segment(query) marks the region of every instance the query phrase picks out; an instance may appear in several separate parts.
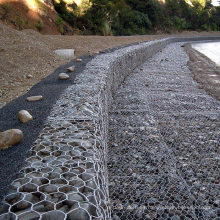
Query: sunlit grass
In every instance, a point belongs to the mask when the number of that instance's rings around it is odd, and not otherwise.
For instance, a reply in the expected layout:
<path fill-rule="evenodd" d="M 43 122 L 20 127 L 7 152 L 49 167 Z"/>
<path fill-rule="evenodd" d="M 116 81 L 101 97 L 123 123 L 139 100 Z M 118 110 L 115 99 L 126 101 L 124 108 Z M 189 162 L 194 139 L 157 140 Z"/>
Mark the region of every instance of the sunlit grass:
<path fill-rule="evenodd" d="M 34 11 L 36 11 L 36 9 L 40 7 L 41 8 L 43 9 L 45 6 L 43 0 L 26 0 L 26 4 L 28 7 L 30 9 Z"/>

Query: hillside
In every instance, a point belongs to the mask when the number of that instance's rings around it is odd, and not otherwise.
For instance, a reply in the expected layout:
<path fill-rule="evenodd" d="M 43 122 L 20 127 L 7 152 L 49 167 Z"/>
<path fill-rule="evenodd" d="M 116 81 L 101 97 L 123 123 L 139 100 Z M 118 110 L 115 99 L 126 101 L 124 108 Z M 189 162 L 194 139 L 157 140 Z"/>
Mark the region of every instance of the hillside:
<path fill-rule="evenodd" d="M 61 31 L 59 27 L 59 17 L 57 13 L 54 8 L 51 0 L 43 0 L 45 1 L 37 0 L 0 0 L 0 22 L 18 30 L 29 29 L 33 29 L 42 33 L 43 34 L 61 34 Z M 73 35 L 73 29 L 67 22 L 63 21 L 62 26 L 62 34 Z"/>
<path fill-rule="evenodd" d="M 76 56 L 92 53 L 108 48 L 138 42 L 146 41 L 168 36 L 165 32 L 175 33 L 179 35 L 193 35 L 220 34 L 217 32 L 186 32 L 184 27 L 188 24 L 186 18 L 182 18 L 184 10 L 191 13 L 194 9 L 185 4 L 185 0 L 170 0 L 166 1 L 168 5 L 165 8 L 164 1 L 151 0 L 147 1 L 143 0 L 121 0 L 117 1 L 109 0 L 103 0 L 101 6 L 98 0 L 92 0 L 89 8 L 86 0 L 81 1 L 65 0 L 0 0 L 0 73 L 1 77 L 0 86 L 0 107 L 7 103 L 16 97 L 22 95 L 35 84 L 44 78 L 60 65 L 69 62 L 56 56 L 53 50 L 64 48 L 73 48 L 76 52 Z M 142 36 L 139 35 L 126 37 L 100 36 L 88 36 L 89 34 L 110 35 L 114 34 L 119 35 L 146 34 Z M 158 17 L 158 11 L 165 10 L 169 15 L 170 23 L 164 18 L 164 14 Z M 200 13 L 201 18 L 207 10 L 213 10 L 213 7 L 201 9 Z M 204 30 L 211 30 L 211 26 L 205 25 Z M 159 33 L 161 35 L 150 35 L 145 33 Z M 164 26 L 166 21 L 172 26 Z M 220 25 L 213 29 L 219 31 Z M 220 13 L 219 7 L 214 13 Z M 220 23 L 220 16 L 215 21 Z M 210 23 L 214 28 L 217 23 Z M 181 3 L 185 7 L 180 10 Z M 73 36 L 60 36 L 63 35 L 75 35 Z M 179 18 L 175 15 L 179 12 Z M 197 15 L 192 19 L 198 19 Z M 206 17 L 204 21 L 209 21 Z M 183 33 L 177 33 L 178 30 Z M 195 25 L 192 20 L 191 24 Z"/>
<path fill-rule="evenodd" d="M 79 36 L 43 35 L 36 31 L 30 30 L 25 30 L 21 31 L 15 30 L 8 26 L 0 24 L 0 74 L 1 78 L 0 83 L 0 107 L 17 97 L 25 93 L 35 84 L 43 79 L 61 65 L 66 63 L 70 60 L 62 59 L 54 54 L 54 50 L 64 48 L 74 48 L 76 52 L 76 57 L 78 57 L 89 53 L 93 54 L 99 51 L 117 46 L 156 39 L 169 36 L 170 35 L 153 35 L 120 37 L 108 36 Z M 219 35 L 219 32 L 183 32 L 182 35 Z"/>
<path fill-rule="evenodd" d="M 185 31 L 212 31 L 216 31 L 220 30 L 220 7 L 215 7 L 211 4 L 211 0 L 116 0 L 66 0 L 0 0 L 0 22 L 9 25 L 14 28 L 19 30 L 28 29 L 33 29 L 45 34 L 56 34 L 71 35 L 75 34 L 86 35 L 96 34 L 99 35 L 125 35 L 165 33 L 169 33 Z"/>

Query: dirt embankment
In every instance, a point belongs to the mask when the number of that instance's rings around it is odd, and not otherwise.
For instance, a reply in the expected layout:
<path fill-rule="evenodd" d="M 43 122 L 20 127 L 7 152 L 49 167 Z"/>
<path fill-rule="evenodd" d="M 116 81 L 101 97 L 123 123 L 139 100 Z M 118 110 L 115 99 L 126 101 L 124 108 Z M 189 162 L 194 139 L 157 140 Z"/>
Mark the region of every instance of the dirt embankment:
<path fill-rule="evenodd" d="M 53 6 L 45 1 L 37 0 L 0 0 L 0 22 L 18 30 L 28 29 L 32 29 L 40 32 L 43 34 L 54 34 L 58 35 L 62 33 L 62 34 L 71 35 L 73 34 L 73 29 L 65 22 L 59 23 L 59 17 Z"/>
<path fill-rule="evenodd" d="M 21 31 L 15 30 L 3 24 L 0 24 L 0 74 L 1 78 L 0 83 L 0 107 L 1 107 L 15 98 L 25 93 L 35 84 L 43 79 L 61 65 L 66 63 L 70 60 L 59 58 L 53 51 L 57 49 L 66 49 L 71 48 L 75 49 L 76 55 L 78 57 L 82 55 L 90 53 L 92 54 L 105 49 L 128 44 L 152 40 L 170 36 L 171 35 L 153 35 L 120 37 L 108 36 L 81 36 L 43 35 L 33 30 L 25 30 Z M 188 33 L 177 34 L 182 36 L 203 35 L 220 35 L 220 33 L 210 33 L 186 32 Z"/>

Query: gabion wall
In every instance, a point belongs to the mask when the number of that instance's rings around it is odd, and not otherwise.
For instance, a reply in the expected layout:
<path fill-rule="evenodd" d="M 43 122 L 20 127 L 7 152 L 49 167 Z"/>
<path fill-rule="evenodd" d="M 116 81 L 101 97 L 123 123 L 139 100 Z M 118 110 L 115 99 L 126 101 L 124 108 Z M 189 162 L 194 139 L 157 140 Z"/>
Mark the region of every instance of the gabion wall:
<path fill-rule="evenodd" d="M 219 158 L 220 154 L 220 102 L 208 95 L 193 79 L 187 65 L 188 57 L 182 47 L 183 43 L 173 43 L 149 59 L 131 73 L 116 92 L 109 116 L 108 174 L 109 180 L 109 194 L 111 201 L 111 211 L 113 220 L 160 220 L 197 220 L 220 219 L 220 186 Z"/>
<path fill-rule="evenodd" d="M 85 220 L 89 219 L 98 220 L 111 218 L 111 214 L 108 187 L 107 157 L 108 125 L 108 113 L 112 102 L 113 96 L 118 87 L 133 70 L 147 59 L 171 42 L 187 40 L 201 40 L 201 38 L 169 38 L 158 40 L 127 47 L 108 54 L 99 55 L 87 64 L 85 71 L 76 78 L 75 84 L 66 89 L 54 106 L 52 111 L 45 124 L 43 129 L 31 150 L 25 166 L 18 174 L 11 186 L 10 190 L 5 198 L 4 203 L 0 210 L 0 219 L 17 219 L 21 220 L 38 219 L 77 219 L 81 219 Z"/>

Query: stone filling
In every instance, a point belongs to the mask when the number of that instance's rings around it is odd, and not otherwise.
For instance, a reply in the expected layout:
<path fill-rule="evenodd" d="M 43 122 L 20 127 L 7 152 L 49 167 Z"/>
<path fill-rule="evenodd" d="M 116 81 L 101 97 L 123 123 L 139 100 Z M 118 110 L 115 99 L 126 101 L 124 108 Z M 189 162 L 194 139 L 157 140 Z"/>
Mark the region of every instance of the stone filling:
<path fill-rule="evenodd" d="M 135 45 L 118 50 L 111 53 L 97 56 L 87 65 L 83 73 L 77 76 L 75 84 L 67 88 L 53 107 L 50 115 L 45 123 L 44 127 L 26 159 L 26 164 L 13 182 L 0 210 L 0 219 L 54 219 L 55 216 L 60 219 L 91 219 L 96 220 L 107 219 L 111 219 L 108 174 L 107 170 L 108 118 L 108 114 L 112 103 L 113 97 L 119 86 L 132 71 L 150 57 L 162 49 L 171 42 L 183 40 L 191 40 L 196 38 L 169 38 Z"/>

